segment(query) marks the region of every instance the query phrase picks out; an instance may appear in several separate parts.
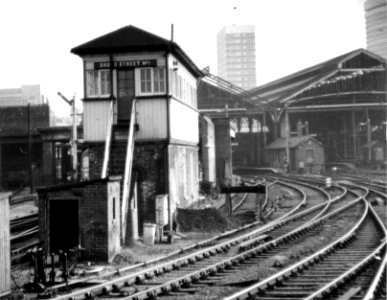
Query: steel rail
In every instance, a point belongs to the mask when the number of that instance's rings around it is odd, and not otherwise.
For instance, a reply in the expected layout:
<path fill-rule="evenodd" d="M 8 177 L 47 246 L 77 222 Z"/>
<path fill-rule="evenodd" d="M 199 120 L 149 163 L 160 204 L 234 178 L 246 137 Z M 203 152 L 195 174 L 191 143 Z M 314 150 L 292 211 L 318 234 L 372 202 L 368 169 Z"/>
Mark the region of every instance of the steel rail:
<path fill-rule="evenodd" d="M 293 211 L 289 212 L 278 220 L 278 219 L 241 237 L 238 237 L 234 239 L 206 249 L 178 259 L 159 266 L 152 267 L 135 274 L 135 276 L 145 277 L 147 273 L 152 272 L 156 273 L 163 272 L 163 268 L 168 268 L 168 265 L 175 263 L 177 264 L 181 264 L 190 259 L 195 259 L 195 256 L 202 255 L 206 255 L 212 251 L 216 251 L 216 247 L 224 247 L 226 248 L 233 243 L 237 243 L 238 241 L 242 240 L 248 236 L 253 236 L 279 227 L 291 221 L 302 217 L 307 214 L 319 209 L 321 205 L 317 205 L 316 207 L 312 207 L 305 211 L 292 216 L 292 218 L 288 217 Z M 177 255 L 182 254 L 195 248 L 203 247 L 220 239 L 250 228 L 261 223 L 259 222 L 254 222 L 254 223 L 246 225 L 239 229 L 232 230 L 216 237 L 201 242 L 176 251 L 165 257 L 159 258 L 139 264 L 123 268 L 113 272 L 104 275 L 105 278 L 113 275 L 122 273 L 152 264 L 162 262 L 162 261 Z M 77 280 L 70 283 L 70 285 L 87 281 L 87 279 L 82 280 Z M 91 292 L 93 288 L 81 290 L 87 294 Z M 281 219 L 287 217 L 288 219 L 281 221 Z M 129 274 L 128 277 L 133 277 L 134 275 Z M 280 220 L 281 222 L 277 224 Z"/>
<path fill-rule="evenodd" d="M 328 200 L 326 204 L 326 206 L 320 213 L 310 220 L 307 222 L 311 222 L 316 219 L 317 219 L 326 213 L 326 211 L 330 208 L 331 204 L 340 199 L 344 197 L 347 192 L 347 190 L 344 190 L 342 194 L 332 198 L 331 195 L 324 190 L 319 188 L 319 187 L 314 186 L 307 183 L 295 181 L 293 180 L 282 178 L 280 179 L 284 181 L 290 182 L 293 184 L 306 186 L 307 187 L 317 191 L 324 194 L 327 198 Z M 279 180 L 278 177 L 277 180 Z"/>
<path fill-rule="evenodd" d="M 386 240 L 381 245 L 365 258 L 357 264 L 343 274 L 308 297 L 303 300 L 312 300 L 316 298 L 320 299 L 329 293 L 329 291 L 333 289 L 338 287 L 341 283 L 345 282 L 347 278 L 351 275 L 356 274 L 357 272 L 374 258 L 376 254 L 379 254 L 382 248 L 386 246 Z M 371 206 L 366 199 L 363 200 L 367 201 L 369 212 L 375 219 L 377 224 L 379 225 L 379 229 L 384 233 L 384 240 L 387 233 L 384 225 L 380 224 L 380 220 L 374 211 L 373 211 Z"/>
<path fill-rule="evenodd" d="M 253 249 L 237 255 L 231 258 L 226 259 L 222 261 L 202 269 L 193 272 L 185 275 L 181 277 L 171 280 L 161 285 L 157 286 L 151 288 L 126 297 L 119 300 L 141 299 L 145 299 L 155 297 L 158 293 L 165 292 L 169 291 L 171 289 L 179 287 L 179 286 L 190 282 L 201 277 L 203 277 L 212 272 L 215 272 L 224 269 L 224 268 L 233 264 L 238 261 L 242 261 L 248 257 L 253 255 L 265 249 L 272 247 L 278 246 L 282 241 L 290 238 L 299 234 L 307 231 L 305 227 L 307 225 L 311 229 L 323 222 L 325 218 L 329 218 L 334 215 L 346 209 L 347 207 L 341 208 L 319 220 L 316 221 L 312 224 L 301 226 L 299 229 L 294 230 L 290 233 L 283 236 Z M 362 199 L 357 199 L 357 200 L 347 206 L 357 205 L 355 204 Z"/>
<path fill-rule="evenodd" d="M 38 227 L 40 226 L 36 226 L 34 227 L 29 229 L 25 231 L 23 231 L 19 233 L 16 235 L 11 236 L 10 240 L 12 241 L 28 236 L 35 234 L 38 232 Z"/>
<path fill-rule="evenodd" d="M 382 283 L 383 277 L 383 271 L 384 273 L 387 266 L 387 251 L 385 250 L 384 256 L 381 263 L 379 268 L 374 278 L 365 295 L 363 299 L 364 300 L 371 300 L 375 299 L 375 294 L 380 284 L 385 284 L 384 280 Z M 385 247 L 387 243 L 386 241 L 385 241 L 384 242 Z"/>
<path fill-rule="evenodd" d="M 383 256 L 382 261 L 378 270 L 370 286 L 369 287 L 363 300 L 370 300 L 374 299 L 374 294 L 376 291 L 382 279 L 383 272 L 385 272 L 385 269 L 387 265 L 387 249 L 384 253 L 384 258 Z M 386 241 L 387 234 L 387 230 L 385 225 L 381 220 L 376 212 L 372 206 L 371 204 L 370 206 L 370 210 L 378 223 L 380 228 L 384 231 L 385 239 L 384 244 L 386 245 L 387 239 Z"/>
<path fill-rule="evenodd" d="M 344 244 L 353 236 L 367 216 L 368 210 L 368 205 L 367 201 L 360 197 L 349 204 L 313 222 L 312 224 L 319 222 L 324 218 L 328 218 L 328 216 L 332 216 L 333 214 L 337 214 L 337 211 L 341 211 L 347 208 L 347 206 L 356 204 L 359 202 L 364 202 L 365 208 L 363 214 L 360 219 L 354 227 L 346 234 L 322 249 L 313 254 L 299 262 L 294 264 L 289 267 L 266 279 L 228 297 L 223 300 L 246 299 L 252 295 L 257 293 L 261 290 L 290 275 L 295 272 L 299 269 L 303 269 L 305 265 L 308 265 L 318 260 L 320 256 L 323 256 L 330 252 L 334 250 L 334 247 Z M 307 225 L 311 227 L 311 224 Z"/>
<path fill-rule="evenodd" d="M 55 300 L 61 300 L 66 299 L 70 300 L 83 299 L 85 295 L 89 295 L 102 293 L 111 287 L 119 285 L 131 284 L 146 277 L 151 273 L 158 274 L 164 272 L 169 269 L 183 264 L 193 259 L 194 260 L 201 256 L 202 258 L 210 255 L 221 249 L 225 250 L 241 241 L 255 235 L 261 234 L 279 227 L 298 218 L 300 218 L 313 211 L 319 209 L 320 205 L 315 206 L 308 209 L 295 215 L 291 215 L 303 205 L 306 199 L 302 199 L 304 200 L 294 209 L 278 219 L 267 224 L 244 235 L 207 248 L 174 260 L 143 270 L 114 279 L 106 283 L 100 283 L 95 286 L 76 291 L 69 294 L 56 297 Z M 260 222 L 255 222 L 245 226 L 241 229 L 233 230 L 227 233 L 174 252 L 173 255 L 185 253 L 184 251 L 206 245 L 227 235 L 232 235 L 239 231 L 245 230 L 256 225 L 260 224 Z M 110 273 L 109 275 L 113 275 L 121 273 L 143 266 L 162 261 L 163 259 L 155 259 L 145 263 L 121 269 Z"/>
<path fill-rule="evenodd" d="M 262 206 L 262 210 L 265 211 L 267 204 L 268 206 L 269 198 L 269 189 L 273 187 L 276 184 L 277 180 L 276 181 L 270 182 L 266 187 L 267 193 L 266 191 L 264 202 Z"/>

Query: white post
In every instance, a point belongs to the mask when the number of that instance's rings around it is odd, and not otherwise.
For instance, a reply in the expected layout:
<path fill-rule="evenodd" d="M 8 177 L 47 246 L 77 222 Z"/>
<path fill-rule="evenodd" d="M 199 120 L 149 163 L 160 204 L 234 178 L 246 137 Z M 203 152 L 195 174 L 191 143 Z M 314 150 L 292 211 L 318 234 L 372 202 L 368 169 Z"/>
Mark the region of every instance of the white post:
<path fill-rule="evenodd" d="M 72 100 L 69 100 L 59 92 L 57 94 L 68 104 L 71 106 L 72 110 L 73 117 L 72 132 L 72 136 L 70 141 L 71 149 L 72 163 L 72 167 L 73 171 L 72 178 L 75 182 L 78 178 L 78 172 L 77 167 L 78 163 L 77 152 L 77 130 L 76 117 L 75 96 L 74 96 Z"/>

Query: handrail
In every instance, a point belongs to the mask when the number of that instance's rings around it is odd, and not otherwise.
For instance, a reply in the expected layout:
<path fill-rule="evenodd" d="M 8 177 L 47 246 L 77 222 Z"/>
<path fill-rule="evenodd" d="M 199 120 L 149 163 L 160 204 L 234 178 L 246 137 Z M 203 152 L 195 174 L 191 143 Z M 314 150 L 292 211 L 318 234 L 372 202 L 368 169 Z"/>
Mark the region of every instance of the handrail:
<path fill-rule="evenodd" d="M 113 101 L 111 101 L 109 109 L 109 114 L 106 135 L 105 143 L 104 156 L 102 169 L 101 176 L 102 179 L 107 177 L 107 172 L 108 164 L 110 156 L 110 152 L 112 137 L 113 116 Z"/>
<path fill-rule="evenodd" d="M 128 211 L 129 206 L 128 204 L 131 179 L 132 167 L 133 160 L 134 140 L 134 132 L 136 113 L 136 100 L 134 99 L 132 104 L 128 136 L 128 140 L 127 147 L 125 163 L 125 170 L 124 174 L 123 187 L 121 213 L 121 221 L 122 235 L 123 243 L 125 242 L 126 234 L 126 228 L 127 220 L 126 216 Z"/>

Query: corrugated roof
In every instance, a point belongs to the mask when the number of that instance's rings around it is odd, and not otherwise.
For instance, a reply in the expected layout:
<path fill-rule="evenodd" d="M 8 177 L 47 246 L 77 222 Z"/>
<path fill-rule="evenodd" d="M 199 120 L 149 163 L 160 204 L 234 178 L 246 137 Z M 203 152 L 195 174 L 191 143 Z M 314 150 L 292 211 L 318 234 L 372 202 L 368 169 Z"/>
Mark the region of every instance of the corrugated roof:
<path fill-rule="evenodd" d="M 360 68 L 365 66 L 354 64 L 353 57 L 362 56 L 364 62 L 369 66 L 380 64 L 386 65 L 385 60 L 377 55 L 364 49 L 357 49 L 321 63 L 284 77 L 266 84 L 247 91 L 245 97 L 249 95 L 252 100 L 255 97 L 260 97 L 266 99 L 269 104 L 276 103 L 283 103 L 293 98 L 306 89 L 326 79 L 340 71 L 341 67 L 345 67 L 346 64 L 351 63 L 353 68 L 355 67 Z"/>
<path fill-rule="evenodd" d="M 309 140 L 312 140 L 317 143 L 321 145 L 321 143 L 309 135 L 310 136 L 302 136 L 290 137 L 289 140 L 289 148 L 294 148 L 303 144 Z M 278 138 L 278 139 L 274 141 L 265 148 L 268 149 L 272 149 L 270 150 L 278 149 L 282 149 L 286 148 L 286 138 Z"/>
<path fill-rule="evenodd" d="M 132 25 L 129 25 L 116 30 L 94 39 L 71 49 L 71 53 L 81 56 L 95 54 L 103 54 L 126 53 L 140 52 L 169 51 L 175 55 L 190 71 L 198 77 L 202 76 L 202 72 L 200 70 L 180 47 L 175 43 L 139 28 Z"/>

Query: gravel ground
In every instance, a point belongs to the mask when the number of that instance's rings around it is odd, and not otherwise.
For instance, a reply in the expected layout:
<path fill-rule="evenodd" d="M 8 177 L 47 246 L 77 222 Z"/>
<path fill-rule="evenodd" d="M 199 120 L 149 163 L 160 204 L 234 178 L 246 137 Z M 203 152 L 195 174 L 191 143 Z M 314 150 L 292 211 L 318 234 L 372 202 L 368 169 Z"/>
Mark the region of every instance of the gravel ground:
<path fill-rule="evenodd" d="M 376 205 L 372 207 L 374 208 L 374 209 L 386 227 L 387 227 L 387 206 L 385 205 Z"/>
<path fill-rule="evenodd" d="M 350 230 L 357 221 L 358 217 L 348 213 L 349 214 L 344 213 L 340 220 L 331 225 L 325 226 L 322 232 L 317 236 L 308 239 L 296 245 L 289 245 L 289 248 L 257 265 L 252 265 L 251 267 L 241 270 L 236 271 L 223 279 L 220 285 L 227 285 L 231 286 L 234 284 L 239 284 L 245 282 L 256 282 L 265 278 L 279 271 L 283 267 L 285 267 L 295 263 L 304 257 L 311 254 L 317 250 L 324 247 L 335 240 L 340 236 L 339 232 L 346 232 Z M 219 289 L 220 293 L 223 289 Z"/>
<path fill-rule="evenodd" d="M 91 264 L 91 267 L 81 265 L 77 272 L 81 273 L 86 270 L 95 269 L 102 269 L 101 273 L 107 272 L 139 263 L 144 262 L 167 255 L 175 251 L 208 239 L 246 223 L 255 221 L 255 214 L 246 212 L 245 213 L 228 217 L 221 213 L 213 207 L 219 207 L 224 199 L 222 196 L 215 199 L 207 199 L 198 204 L 199 209 L 184 209 L 180 210 L 180 222 L 178 228 L 181 236 L 175 234 L 173 244 L 169 244 L 165 242 L 152 245 L 146 245 L 140 240 L 130 247 L 124 247 L 119 255 L 117 255 L 112 263 L 108 265 L 95 265 Z M 16 290 L 21 287 L 25 283 L 33 280 L 33 269 L 28 267 L 21 270 L 13 271 L 13 288 Z M 279 195 L 285 199 L 286 197 L 286 206 L 290 206 L 300 203 L 288 188 L 282 188 L 270 189 L 270 199 L 276 199 Z M 28 206 L 25 206 L 23 210 L 28 211 Z M 74 276 L 73 279 L 79 278 Z"/>

